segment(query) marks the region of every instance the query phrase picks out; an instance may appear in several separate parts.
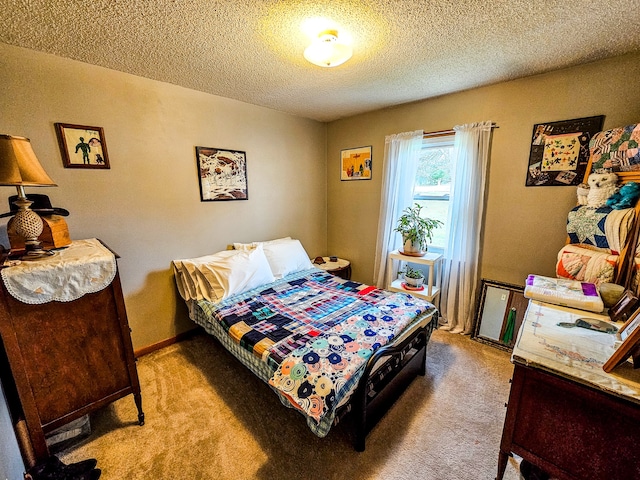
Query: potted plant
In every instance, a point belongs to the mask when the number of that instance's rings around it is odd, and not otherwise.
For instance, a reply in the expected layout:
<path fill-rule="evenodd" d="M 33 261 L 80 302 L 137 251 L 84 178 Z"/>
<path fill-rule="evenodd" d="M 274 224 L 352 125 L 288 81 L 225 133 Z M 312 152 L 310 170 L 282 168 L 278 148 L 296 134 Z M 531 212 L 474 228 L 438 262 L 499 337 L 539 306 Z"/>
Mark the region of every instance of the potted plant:
<path fill-rule="evenodd" d="M 406 284 L 410 288 L 415 289 L 419 289 L 422 285 L 424 281 L 424 276 L 421 270 L 413 268 L 408 265 L 399 273 L 402 273 Z"/>
<path fill-rule="evenodd" d="M 403 249 L 400 253 L 412 256 L 423 256 L 427 251 L 427 240 L 431 242 L 434 229 L 443 224 L 441 221 L 435 219 L 423 218 L 420 214 L 422 207 L 417 203 L 412 207 L 407 207 L 399 218 L 395 230 L 401 234 L 403 239 Z"/>

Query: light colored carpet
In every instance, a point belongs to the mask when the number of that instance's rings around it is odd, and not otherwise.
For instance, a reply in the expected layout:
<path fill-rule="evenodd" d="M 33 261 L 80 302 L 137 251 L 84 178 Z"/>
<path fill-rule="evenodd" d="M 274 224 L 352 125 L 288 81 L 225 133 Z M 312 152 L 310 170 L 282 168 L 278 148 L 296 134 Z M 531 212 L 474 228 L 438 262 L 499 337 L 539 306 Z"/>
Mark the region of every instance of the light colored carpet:
<path fill-rule="evenodd" d="M 143 357 L 138 362 L 146 424 L 139 427 L 133 397 L 127 396 L 91 416 L 91 437 L 59 454 L 64 463 L 97 457 L 103 480 L 139 479 L 334 479 L 338 480 L 389 479 L 475 480 L 495 478 L 499 446 L 509 390 L 509 379 L 513 370 L 508 353 L 474 341 L 465 336 L 435 331 L 429 344 L 426 376 L 417 378 L 368 436 L 365 453 L 353 451 L 349 421 L 338 424 L 324 440 L 313 435 L 300 414 L 283 406 L 267 386 L 251 374 L 212 337 L 202 334 Z M 507 468 L 505 480 L 520 479 L 517 462 L 511 459 Z"/>

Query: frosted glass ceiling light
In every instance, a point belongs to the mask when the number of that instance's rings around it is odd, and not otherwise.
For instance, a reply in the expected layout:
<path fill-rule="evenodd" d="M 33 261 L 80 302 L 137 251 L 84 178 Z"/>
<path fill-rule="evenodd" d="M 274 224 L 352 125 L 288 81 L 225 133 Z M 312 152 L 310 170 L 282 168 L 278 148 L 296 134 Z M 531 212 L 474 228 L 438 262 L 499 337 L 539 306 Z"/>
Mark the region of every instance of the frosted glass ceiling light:
<path fill-rule="evenodd" d="M 351 58 L 353 51 L 351 46 L 340 42 L 338 39 L 338 32 L 335 30 L 326 30 L 319 33 L 317 39 L 305 49 L 304 56 L 308 61 L 318 66 L 325 67 L 334 67 L 342 64 Z"/>

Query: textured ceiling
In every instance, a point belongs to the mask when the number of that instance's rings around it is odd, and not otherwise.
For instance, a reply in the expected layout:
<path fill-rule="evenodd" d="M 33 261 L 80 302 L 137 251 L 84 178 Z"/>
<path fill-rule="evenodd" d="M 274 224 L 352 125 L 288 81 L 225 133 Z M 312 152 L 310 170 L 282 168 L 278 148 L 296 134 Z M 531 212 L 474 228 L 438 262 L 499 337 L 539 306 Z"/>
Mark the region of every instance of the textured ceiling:
<path fill-rule="evenodd" d="M 474 0 L 376 0 L 366 1 L 344 0 L 289 1 L 155 0 L 0 0 L 0 42 L 25 47 L 322 121 L 329 121 L 363 112 L 583 63 L 640 49 L 640 9 L 637 0 L 588 1 Z M 308 64 L 301 54 L 310 41 L 300 27 L 308 17 L 326 17 L 351 34 L 354 53 L 352 60 L 331 70 Z"/>

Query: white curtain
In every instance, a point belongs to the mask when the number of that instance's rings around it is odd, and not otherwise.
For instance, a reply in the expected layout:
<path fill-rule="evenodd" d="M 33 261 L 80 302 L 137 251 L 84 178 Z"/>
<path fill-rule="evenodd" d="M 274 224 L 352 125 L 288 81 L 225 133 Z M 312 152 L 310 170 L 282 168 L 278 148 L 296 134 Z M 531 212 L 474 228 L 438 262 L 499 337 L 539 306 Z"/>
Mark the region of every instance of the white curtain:
<path fill-rule="evenodd" d="M 480 240 L 484 203 L 486 175 L 492 126 L 492 122 L 487 122 L 468 124 L 454 127 L 455 135 L 454 145 L 456 154 L 452 178 L 451 199 L 447 223 L 449 229 L 448 240 L 442 264 L 440 312 L 446 322 L 442 328 L 455 333 L 467 334 L 471 332 L 474 314 L 479 258 Z"/>
<path fill-rule="evenodd" d="M 385 149 L 383 167 L 384 172 L 383 177 L 382 193 L 378 228 L 374 275 L 375 284 L 380 288 L 384 288 L 387 274 L 386 270 L 388 253 L 400 247 L 401 240 L 399 234 L 393 231 L 398 218 L 403 210 L 412 204 L 415 179 L 420 151 L 422 147 L 423 130 L 390 135 L 385 138 Z"/>

